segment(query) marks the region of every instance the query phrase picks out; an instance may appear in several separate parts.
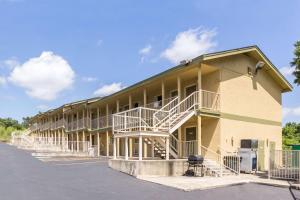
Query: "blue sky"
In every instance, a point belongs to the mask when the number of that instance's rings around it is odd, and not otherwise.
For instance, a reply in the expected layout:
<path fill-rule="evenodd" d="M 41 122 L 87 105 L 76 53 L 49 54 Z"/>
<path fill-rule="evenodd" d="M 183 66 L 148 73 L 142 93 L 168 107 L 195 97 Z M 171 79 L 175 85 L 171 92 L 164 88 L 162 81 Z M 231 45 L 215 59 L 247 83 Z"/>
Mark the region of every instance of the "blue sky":
<path fill-rule="evenodd" d="M 40 110 L 57 107 L 64 103 L 99 95 L 103 95 L 129 85 L 174 66 L 184 51 L 183 56 L 192 57 L 195 53 L 223 50 L 257 44 L 278 68 L 282 70 L 290 82 L 294 81 L 287 67 L 293 56 L 293 44 L 296 40 L 300 40 L 300 28 L 299 24 L 300 14 L 300 1 L 257 1 L 251 0 L 233 1 L 177 1 L 173 0 L 157 1 L 147 1 L 121 0 L 117 1 L 77 0 L 0 0 L 0 117 L 12 117 L 20 120 L 24 116 L 34 115 Z M 284 121 L 300 121 L 300 88 L 295 86 L 294 92 L 283 95 Z M 62 77 L 68 77 L 65 81 Z M 187 50 L 185 47 L 192 47 Z"/>

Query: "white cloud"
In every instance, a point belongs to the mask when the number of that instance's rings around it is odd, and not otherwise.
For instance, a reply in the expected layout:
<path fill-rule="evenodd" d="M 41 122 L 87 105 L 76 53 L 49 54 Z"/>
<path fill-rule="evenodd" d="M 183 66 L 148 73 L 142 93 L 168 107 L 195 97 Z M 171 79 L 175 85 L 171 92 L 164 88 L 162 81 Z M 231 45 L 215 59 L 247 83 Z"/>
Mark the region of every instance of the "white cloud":
<path fill-rule="evenodd" d="M 285 118 L 289 116 L 300 116 L 300 106 L 298 107 L 291 108 L 285 107 L 283 108 L 282 111 L 283 118 Z"/>
<path fill-rule="evenodd" d="M 1 76 L 0 77 L 0 86 L 2 86 L 6 84 L 6 78 Z"/>
<path fill-rule="evenodd" d="M 3 61 L 4 66 L 11 70 L 19 65 L 19 62 L 16 57 L 13 57 L 9 59 Z"/>
<path fill-rule="evenodd" d="M 87 82 L 94 82 L 98 80 L 98 78 L 94 77 L 82 77 L 82 81 Z"/>
<path fill-rule="evenodd" d="M 139 50 L 139 54 L 143 55 L 147 55 L 151 52 L 152 48 L 152 46 L 150 45 L 148 45 L 143 48 Z"/>
<path fill-rule="evenodd" d="M 107 96 L 114 93 L 119 91 L 124 88 L 126 87 L 122 85 L 122 83 L 118 82 L 120 83 L 114 83 L 107 85 L 105 85 L 101 87 L 94 92 L 94 95 L 102 97 L 105 96 Z"/>
<path fill-rule="evenodd" d="M 71 87 L 74 81 L 75 74 L 71 67 L 65 59 L 58 55 L 56 55 L 52 52 L 46 51 L 41 53 L 40 57 L 35 57 L 30 59 L 24 63 L 14 68 L 9 77 L 9 81 L 10 81 L 16 85 L 25 88 L 26 93 L 30 96 L 37 99 L 46 100 L 52 100 L 56 99 L 59 94 L 63 91 Z"/>
<path fill-rule="evenodd" d="M 145 59 L 146 56 L 149 55 L 152 49 L 152 46 L 150 45 L 148 45 L 143 48 L 139 50 L 139 54 L 141 55 L 141 62 L 143 63 Z"/>
<path fill-rule="evenodd" d="M 295 67 L 282 67 L 281 69 L 280 67 L 280 71 L 284 76 L 288 76 L 293 74 L 292 73 L 295 71 Z"/>
<path fill-rule="evenodd" d="M 197 29 L 190 29 L 186 31 L 178 33 L 175 39 L 170 46 L 170 47 L 165 50 L 161 53 L 161 57 L 165 58 L 172 62 L 172 63 L 177 64 L 181 61 L 187 59 L 191 59 L 196 57 L 202 54 L 212 51 L 217 45 L 217 43 L 213 40 L 216 35 L 217 34 L 215 30 L 210 30 L 199 28 L 195 28 Z"/>
<path fill-rule="evenodd" d="M 38 105 L 37 108 L 39 111 L 45 111 L 49 109 L 50 108 L 46 105 Z"/>

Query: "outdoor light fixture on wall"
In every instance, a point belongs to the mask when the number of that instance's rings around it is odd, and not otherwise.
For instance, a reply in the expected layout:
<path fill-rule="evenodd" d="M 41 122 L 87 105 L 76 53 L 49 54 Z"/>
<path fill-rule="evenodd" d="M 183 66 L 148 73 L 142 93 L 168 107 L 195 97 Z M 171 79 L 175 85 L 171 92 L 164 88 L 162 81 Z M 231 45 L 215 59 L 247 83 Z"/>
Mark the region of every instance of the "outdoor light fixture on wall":
<path fill-rule="evenodd" d="M 265 64 L 264 62 L 260 61 L 258 62 L 257 63 L 255 67 L 255 75 L 257 75 L 258 71 L 262 69 Z"/>

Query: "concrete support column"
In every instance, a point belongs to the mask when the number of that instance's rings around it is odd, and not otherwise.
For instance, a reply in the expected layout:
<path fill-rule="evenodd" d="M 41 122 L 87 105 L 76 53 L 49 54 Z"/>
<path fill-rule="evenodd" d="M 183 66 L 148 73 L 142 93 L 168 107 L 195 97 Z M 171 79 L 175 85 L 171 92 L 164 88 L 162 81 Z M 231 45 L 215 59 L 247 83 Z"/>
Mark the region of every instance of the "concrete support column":
<path fill-rule="evenodd" d="M 74 121 L 74 113 L 71 113 L 71 130 L 74 130 L 74 123 L 73 125 Z"/>
<path fill-rule="evenodd" d="M 67 150 L 69 150 L 69 137 L 68 136 L 70 135 L 66 134 L 66 142 Z"/>
<path fill-rule="evenodd" d="M 163 80 L 161 84 L 162 100 L 162 106 L 164 106 L 165 102 L 165 85 Z"/>
<path fill-rule="evenodd" d="M 178 98 L 179 102 L 180 102 L 182 98 L 182 94 L 180 93 L 182 93 L 181 88 L 181 79 L 178 75 L 177 80 L 177 84 Z"/>
<path fill-rule="evenodd" d="M 142 160 L 143 154 L 143 144 L 142 146 L 143 142 L 141 134 L 139 137 L 139 160 Z"/>
<path fill-rule="evenodd" d="M 165 141 L 166 145 L 165 143 L 166 151 L 166 158 L 165 156 L 166 160 L 169 160 L 169 137 L 166 137 Z"/>
<path fill-rule="evenodd" d="M 116 138 L 114 138 L 113 145 L 113 159 L 116 159 L 116 152 L 117 154 L 116 149 L 117 151 L 116 147 L 117 149 L 116 145 L 117 146 L 116 142 Z"/>
<path fill-rule="evenodd" d="M 89 137 L 89 147 L 92 147 L 92 134 L 90 132 Z"/>
<path fill-rule="evenodd" d="M 107 129 L 106 134 L 106 156 L 109 156 L 109 133 Z"/>
<path fill-rule="evenodd" d="M 198 101 L 199 105 L 198 109 L 200 109 L 202 106 L 202 91 L 201 93 L 202 85 L 202 78 L 201 67 L 201 63 L 198 68 L 198 78 L 197 82 L 198 92 L 199 90 L 198 95 Z M 202 134 L 201 127 L 201 116 L 198 116 L 197 119 L 197 151 L 198 155 L 201 155 L 201 144 L 202 146 L 201 141 Z"/>
<path fill-rule="evenodd" d="M 78 153 L 79 151 L 79 134 L 80 133 L 76 132 L 76 141 L 77 139 L 76 146 L 77 144 L 76 149 Z"/>
<path fill-rule="evenodd" d="M 78 130 L 79 124 L 79 114 L 77 110 L 76 117 L 76 130 Z"/>
<path fill-rule="evenodd" d="M 116 102 L 116 112 L 118 113 L 120 109 L 120 103 L 118 99 Z"/>
<path fill-rule="evenodd" d="M 106 104 L 106 127 L 110 126 L 109 125 L 109 106 L 110 105 Z"/>
<path fill-rule="evenodd" d="M 201 93 L 202 85 L 202 78 L 201 67 L 201 63 L 198 68 L 197 77 L 198 75 L 197 84 L 197 88 L 199 92 L 198 93 L 198 101 L 199 105 L 198 108 L 202 108 L 202 91 Z"/>
<path fill-rule="evenodd" d="M 182 130 L 180 126 L 177 131 L 178 131 L 178 155 L 180 159 L 183 155 L 182 142 Z"/>
<path fill-rule="evenodd" d="M 197 143 L 197 154 L 200 155 L 201 155 L 201 144 L 202 146 L 201 138 L 202 134 L 201 127 L 201 116 L 198 116 L 197 119 L 197 139 L 196 137 Z"/>
<path fill-rule="evenodd" d="M 151 155 L 153 159 L 155 156 L 155 148 L 153 147 L 155 147 L 154 143 L 155 143 L 154 137 L 151 137 Z"/>
<path fill-rule="evenodd" d="M 147 104 L 147 91 L 145 88 L 143 91 L 143 104 L 145 108 Z"/>
<path fill-rule="evenodd" d="M 93 111 L 92 113 L 93 109 L 90 109 L 89 116 L 87 120 L 88 128 L 91 129 L 92 129 L 92 117 Z"/>
<path fill-rule="evenodd" d="M 56 130 L 54 132 L 54 143 L 56 146 L 57 143 Z"/>
<path fill-rule="evenodd" d="M 128 160 L 128 137 L 125 137 L 125 160 Z"/>
<path fill-rule="evenodd" d="M 61 143 L 61 134 L 59 129 L 58 128 L 57 133 L 58 140 L 57 144 L 60 145 Z"/>
<path fill-rule="evenodd" d="M 71 141 L 72 139 L 71 145 L 71 149 L 73 153 L 74 151 L 74 134 L 71 134 Z"/>
<path fill-rule="evenodd" d="M 147 158 L 148 156 L 148 144 L 145 142 L 143 142 L 143 152 L 144 158 Z"/>
<path fill-rule="evenodd" d="M 97 109 L 97 129 L 101 128 L 100 127 L 100 120 L 99 122 L 100 114 L 100 110 L 98 106 Z"/>
<path fill-rule="evenodd" d="M 86 144 L 85 146 L 86 142 L 86 139 L 85 132 L 83 129 L 82 136 L 82 140 L 83 146 L 82 147 L 84 152 L 85 150 Z"/>
<path fill-rule="evenodd" d="M 120 153 L 120 138 L 118 138 L 116 139 L 117 143 L 117 157 L 119 157 Z"/>
<path fill-rule="evenodd" d="M 129 156 L 130 158 L 133 157 L 133 138 L 129 138 Z"/>
<path fill-rule="evenodd" d="M 98 149 L 97 156 L 100 157 L 100 152 L 101 148 L 100 141 L 100 134 L 98 131 L 97 136 L 97 143 Z"/>

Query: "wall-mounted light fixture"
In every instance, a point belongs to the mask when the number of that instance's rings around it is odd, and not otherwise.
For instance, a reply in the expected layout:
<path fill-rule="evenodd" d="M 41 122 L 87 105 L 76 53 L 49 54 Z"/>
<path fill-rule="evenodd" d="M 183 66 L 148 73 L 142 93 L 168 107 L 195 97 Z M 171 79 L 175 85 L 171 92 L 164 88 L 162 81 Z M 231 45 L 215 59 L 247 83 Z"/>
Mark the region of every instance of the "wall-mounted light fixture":
<path fill-rule="evenodd" d="M 258 71 L 262 69 L 265 64 L 264 62 L 260 61 L 258 62 L 257 63 L 255 67 L 255 75 L 257 75 Z"/>

